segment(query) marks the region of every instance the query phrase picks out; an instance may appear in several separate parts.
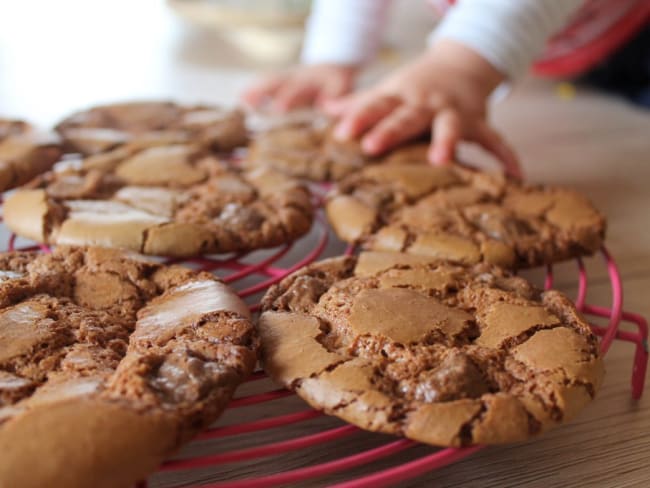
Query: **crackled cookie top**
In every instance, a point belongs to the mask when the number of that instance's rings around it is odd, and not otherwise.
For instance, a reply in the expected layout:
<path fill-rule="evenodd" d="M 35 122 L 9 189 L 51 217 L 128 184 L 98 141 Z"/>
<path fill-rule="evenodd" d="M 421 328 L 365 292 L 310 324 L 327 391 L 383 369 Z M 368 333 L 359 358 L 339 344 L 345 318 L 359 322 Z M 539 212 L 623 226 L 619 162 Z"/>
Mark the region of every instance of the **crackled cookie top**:
<path fill-rule="evenodd" d="M 0 451 L 0 486 L 54 486 L 50 483 L 31 485 L 25 479 L 64 479 L 85 474 L 98 477 L 105 471 L 108 479 L 118 479 L 143 457 L 155 457 L 157 462 L 198 430 L 215 420 L 224 408 L 237 385 L 252 371 L 256 361 L 257 340 L 246 305 L 225 285 L 211 274 L 194 272 L 180 266 L 166 266 L 128 258 L 118 251 L 99 248 L 59 248 L 49 254 L 19 252 L 0 254 Z M 45 425 L 49 430 L 40 442 L 47 444 L 56 437 L 56 449 L 45 457 L 62 458 L 59 463 L 37 463 L 31 467 L 39 474 L 21 472 L 19 467 L 34 461 L 30 449 L 41 449 L 27 436 Z M 124 459 L 125 471 L 114 465 L 116 478 L 103 468 L 122 456 L 118 449 L 131 450 L 130 443 L 147 451 L 133 453 L 133 459 Z M 86 435 L 88 423 L 100 423 L 80 445 L 67 445 L 66 438 L 77 439 Z M 90 486 L 95 478 L 87 478 L 85 483 L 59 483 L 66 486 Z M 134 430 L 122 432 L 120 421 L 132 426 Z M 94 414 L 110 415 L 102 421 Z M 89 448 L 95 437 L 99 444 Z M 109 486 L 128 486 L 116 482 Z"/>
<path fill-rule="evenodd" d="M 435 167 L 421 162 L 417 155 L 423 146 L 415 146 L 397 152 L 384 163 L 367 167 L 343 179 L 329 197 L 326 208 L 328 217 L 338 236 L 348 242 L 362 245 L 366 250 L 399 251 L 430 256 L 468 264 L 484 261 L 509 268 L 528 267 L 593 253 L 601 246 L 605 231 L 605 219 L 584 196 L 574 191 L 558 187 L 526 185 L 507 180 L 499 175 L 475 171 L 458 165 Z"/>
<path fill-rule="evenodd" d="M 270 289 L 263 301 L 263 312 L 258 323 L 264 367 L 271 377 L 295 391 L 312 406 L 369 430 L 396 434 L 427 443 L 452 446 L 514 442 L 528 438 L 557 423 L 567 420 L 592 399 L 602 380 L 603 370 L 597 340 L 569 300 L 558 291 L 541 292 L 524 280 L 486 263 L 462 265 L 404 253 L 366 252 L 358 256 L 329 259 L 300 270 Z"/>
<path fill-rule="evenodd" d="M 51 244 L 90 245 L 124 248 L 146 254 L 185 256 L 214 252 L 246 251 L 290 242 L 308 231 L 312 221 L 312 209 L 307 188 L 286 176 L 269 169 L 239 172 L 198 146 L 178 144 L 149 147 L 129 144 L 110 151 L 78 160 L 64 161 L 52 171 L 32 182 L 29 188 L 19 190 L 7 200 L 4 210 L 6 224 L 17 234 L 37 241 Z"/>
<path fill-rule="evenodd" d="M 168 102 L 128 102 L 94 107 L 71 115 L 59 123 L 56 128 L 66 142 L 69 149 L 84 154 L 93 154 L 111 149 L 125 143 L 137 141 L 142 144 L 159 144 L 159 142 L 204 144 L 214 150 L 222 151 L 229 150 L 242 145 L 246 142 L 247 136 L 243 113 L 238 110 L 231 110 L 205 105 L 189 106 Z"/>
<path fill-rule="evenodd" d="M 0 141 L 8 137 L 22 134 L 27 132 L 31 129 L 30 125 L 26 122 L 21 120 L 0 118 Z"/>
<path fill-rule="evenodd" d="M 371 162 L 372 158 L 363 155 L 358 142 L 345 142 L 336 140 L 331 136 L 328 122 L 321 118 L 311 122 L 288 123 L 260 133 L 254 136 L 244 162 L 245 167 L 271 167 L 290 175 L 317 181 L 337 180 Z"/>
<path fill-rule="evenodd" d="M 29 124 L 24 121 L 0 118 L 0 192 L 5 191 L 25 183 L 37 175 L 50 169 L 55 162 L 59 159 L 62 153 L 58 137 L 52 134 L 35 131 Z"/>

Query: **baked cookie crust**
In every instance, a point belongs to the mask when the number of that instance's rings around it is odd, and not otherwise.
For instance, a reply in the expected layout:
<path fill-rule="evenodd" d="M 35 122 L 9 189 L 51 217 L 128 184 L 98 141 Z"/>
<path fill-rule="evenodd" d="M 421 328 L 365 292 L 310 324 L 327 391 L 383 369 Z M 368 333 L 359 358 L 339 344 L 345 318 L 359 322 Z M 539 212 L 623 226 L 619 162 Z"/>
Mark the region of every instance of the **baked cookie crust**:
<path fill-rule="evenodd" d="M 457 165 L 435 167 L 422 162 L 408 153 L 421 151 L 421 145 L 394 153 L 385 163 L 366 167 L 342 180 L 328 198 L 326 205 L 327 216 L 337 235 L 344 241 L 377 251 L 398 251 L 429 256 L 469 264 L 484 261 L 510 269 L 538 266 L 592 253 L 599 249 L 604 239 L 606 220 L 584 196 L 572 190 L 553 186 L 519 184 L 500 175 L 481 172 Z"/>
<path fill-rule="evenodd" d="M 163 101 L 140 101 L 97 106 L 76 113 L 62 120 L 55 128 L 65 141 L 67 150 L 87 155 L 106 151 L 130 142 L 139 141 L 146 144 L 156 142 L 201 144 L 214 151 L 227 151 L 246 144 L 247 136 L 243 112 L 237 109 L 225 109 L 217 106 L 199 105 L 184 105 Z"/>
<path fill-rule="evenodd" d="M 363 155 L 358 143 L 354 141 L 348 142 L 337 141 L 331 136 L 328 122 L 319 118 L 317 122 L 311 123 L 301 122 L 278 126 L 257 134 L 253 138 L 243 162 L 244 167 L 250 168 L 269 167 L 295 177 L 316 181 L 336 181 L 372 162 L 372 158 Z"/>
<path fill-rule="evenodd" d="M 183 257 L 209 253 L 242 252 L 277 246 L 294 240 L 310 230 L 313 214 L 309 191 L 306 186 L 284 175 L 269 169 L 240 172 L 199 146 L 180 144 L 146 147 L 136 144 L 128 144 L 108 152 L 90 156 L 82 160 L 65 161 L 53 171 L 41 176 L 8 198 L 4 206 L 5 222 L 11 230 L 24 237 L 49 244 L 74 245 L 93 245 L 122 248 L 145 254 Z"/>
<path fill-rule="evenodd" d="M 129 258 L 119 251 L 100 248 L 58 248 L 50 254 L 19 252 L 0 254 L 0 486 L 128 487 L 157 468 L 161 461 L 220 415 L 238 385 L 250 374 L 256 362 L 258 343 L 247 306 L 225 285 L 211 274 Z"/>
<path fill-rule="evenodd" d="M 263 311 L 258 324 L 264 368 L 273 379 L 291 389 L 315 408 L 339 417 L 366 430 L 399 435 L 425 443 L 443 446 L 508 443 L 525 440 L 569 419 L 592 400 L 603 379 L 603 366 L 595 335 L 567 297 L 557 291 L 541 292 L 524 280 L 490 264 L 460 265 L 402 253 L 366 252 L 357 257 L 339 257 L 313 264 L 291 275 L 268 291 L 263 301 Z"/>
<path fill-rule="evenodd" d="M 28 123 L 18 120 L 0 118 L 0 192 L 6 191 L 27 182 L 37 175 L 49 170 L 62 155 L 62 151 L 59 138 L 54 133 L 45 133 L 36 131 Z"/>

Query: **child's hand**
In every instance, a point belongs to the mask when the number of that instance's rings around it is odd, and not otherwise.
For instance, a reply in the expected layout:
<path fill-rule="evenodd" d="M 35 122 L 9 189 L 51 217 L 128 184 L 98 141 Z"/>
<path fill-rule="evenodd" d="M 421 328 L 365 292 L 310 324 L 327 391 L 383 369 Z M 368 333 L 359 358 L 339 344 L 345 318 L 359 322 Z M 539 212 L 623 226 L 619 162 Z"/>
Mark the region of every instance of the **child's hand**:
<path fill-rule="evenodd" d="M 350 92 L 353 86 L 357 68 L 349 65 L 323 64 L 301 66 L 289 71 L 266 78 L 247 89 L 242 96 L 243 100 L 252 107 L 258 108 L 270 100 L 272 109 L 284 112 L 300 107 L 320 105 L 327 101 L 336 99 Z"/>
<path fill-rule="evenodd" d="M 521 173 L 517 157 L 506 142 L 486 121 L 486 104 L 488 96 L 503 79 L 502 75 L 485 60 L 473 51 L 455 42 L 446 40 L 439 42 L 428 52 L 399 70 L 372 88 L 338 100 L 332 100 L 325 104 L 325 109 L 329 114 L 340 118 L 334 134 L 342 139 L 351 139 L 363 135 L 361 142 L 363 150 L 370 154 L 379 154 L 401 143 L 431 130 L 432 142 L 429 154 L 430 161 L 435 164 L 446 164 L 452 160 L 459 140 L 473 141 L 492 153 L 512 176 L 520 177 Z"/>

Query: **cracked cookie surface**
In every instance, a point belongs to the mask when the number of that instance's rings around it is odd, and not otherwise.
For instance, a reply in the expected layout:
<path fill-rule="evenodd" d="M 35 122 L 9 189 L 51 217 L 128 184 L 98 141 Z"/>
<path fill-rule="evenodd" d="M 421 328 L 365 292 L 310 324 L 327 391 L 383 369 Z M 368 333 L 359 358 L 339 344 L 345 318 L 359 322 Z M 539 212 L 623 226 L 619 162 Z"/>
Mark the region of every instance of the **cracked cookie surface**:
<path fill-rule="evenodd" d="M 384 163 L 367 167 L 343 179 L 329 196 L 326 206 L 328 218 L 338 236 L 347 242 L 359 244 L 364 248 L 380 251 L 398 251 L 435 257 L 468 264 L 484 261 L 508 268 L 530 267 L 592 253 L 599 249 L 604 239 L 606 221 L 585 197 L 577 192 L 559 187 L 526 185 L 507 180 L 500 175 L 476 171 L 457 165 L 437 167 L 422 163 L 425 147 L 416 145 L 394 152 Z"/>
<path fill-rule="evenodd" d="M 0 254 L 0 453 L 0 486 L 128 487 L 143 477 L 199 430 L 213 422 L 223 410 L 238 385 L 249 375 L 256 362 L 258 342 L 247 307 L 229 288 L 211 274 L 195 272 L 179 266 L 167 266 L 129 258 L 115 250 L 99 248 L 60 248 L 49 254 L 19 252 Z"/>
<path fill-rule="evenodd" d="M 603 371 L 597 340 L 571 302 L 558 291 L 541 292 L 521 278 L 489 264 L 461 265 L 403 253 L 365 252 L 358 257 L 333 258 L 303 268 L 270 289 L 263 301 L 263 312 L 258 323 L 264 368 L 272 378 L 294 391 L 314 407 L 368 430 L 394 434 L 434 445 L 459 446 L 522 441 L 574 416 L 582 407 L 592 400 L 602 381 Z"/>
<path fill-rule="evenodd" d="M 18 120 L 0 118 L 0 193 L 27 182 L 37 175 L 50 169 L 60 157 L 62 153 L 59 139 L 55 134 L 39 132 L 33 129 L 28 123 Z"/>
<path fill-rule="evenodd" d="M 243 164 L 247 168 L 270 167 L 296 177 L 317 181 L 336 181 L 372 162 L 372 158 L 364 156 L 357 142 L 344 142 L 335 140 L 330 134 L 329 124 L 327 120 L 316 117 L 313 121 L 307 122 L 289 123 L 258 133 L 253 137 Z"/>
<path fill-rule="evenodd" d="M 214 106 L 202 105 L 191 106 L 162 101 L 144 101 L 121 103 L 99 106 L 75 113 L 59 123 L 56 128 L 64 140 L 68 150 L 85 154 L 93 154 L 106 151 L 127 143 L 155 144 L 164 141 L 176 143 L 188 143 L 201 144 L 210 149 L 217 151 L 227 151 L 243 145 L 248 138 L 243 113 L 239 110 L 226 109 Z"/>
<path fill-rule="evenodd" d="M 76 245 L 93 245 L 122 248 L 150 255 L 189 256 L 207 253 L 240 252 L 276 246 L 295 240 L 310 230 L 313 217 L 309 191 L 306 186 L 280 173 L 264 168 L 242 173 L 198 146 L 179 144 L 144 147 L 134 143 L 107 152 L 76 160 L 64 161 L 53 170 L 37 178 L 8 198 L 4 206 L 5 221 L 11 230 L 24 237 L 49 244 Z"/>

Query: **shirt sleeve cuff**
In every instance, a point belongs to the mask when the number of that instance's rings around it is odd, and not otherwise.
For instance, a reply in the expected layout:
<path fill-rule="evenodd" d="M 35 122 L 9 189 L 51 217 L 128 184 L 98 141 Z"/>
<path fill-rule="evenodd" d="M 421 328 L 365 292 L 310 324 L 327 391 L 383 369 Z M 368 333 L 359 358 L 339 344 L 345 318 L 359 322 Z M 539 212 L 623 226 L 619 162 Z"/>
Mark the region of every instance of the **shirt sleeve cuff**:
<path fill-rule="evenodd" d="M 378 49 L 391 0 L 385 0 L 319 0 L 314 3 L 313 10 L 306 27 L 306 34 L 301 57 L 301 61 L 306 64 L 327 63 L 357 65 L 372 60 Z"/>

